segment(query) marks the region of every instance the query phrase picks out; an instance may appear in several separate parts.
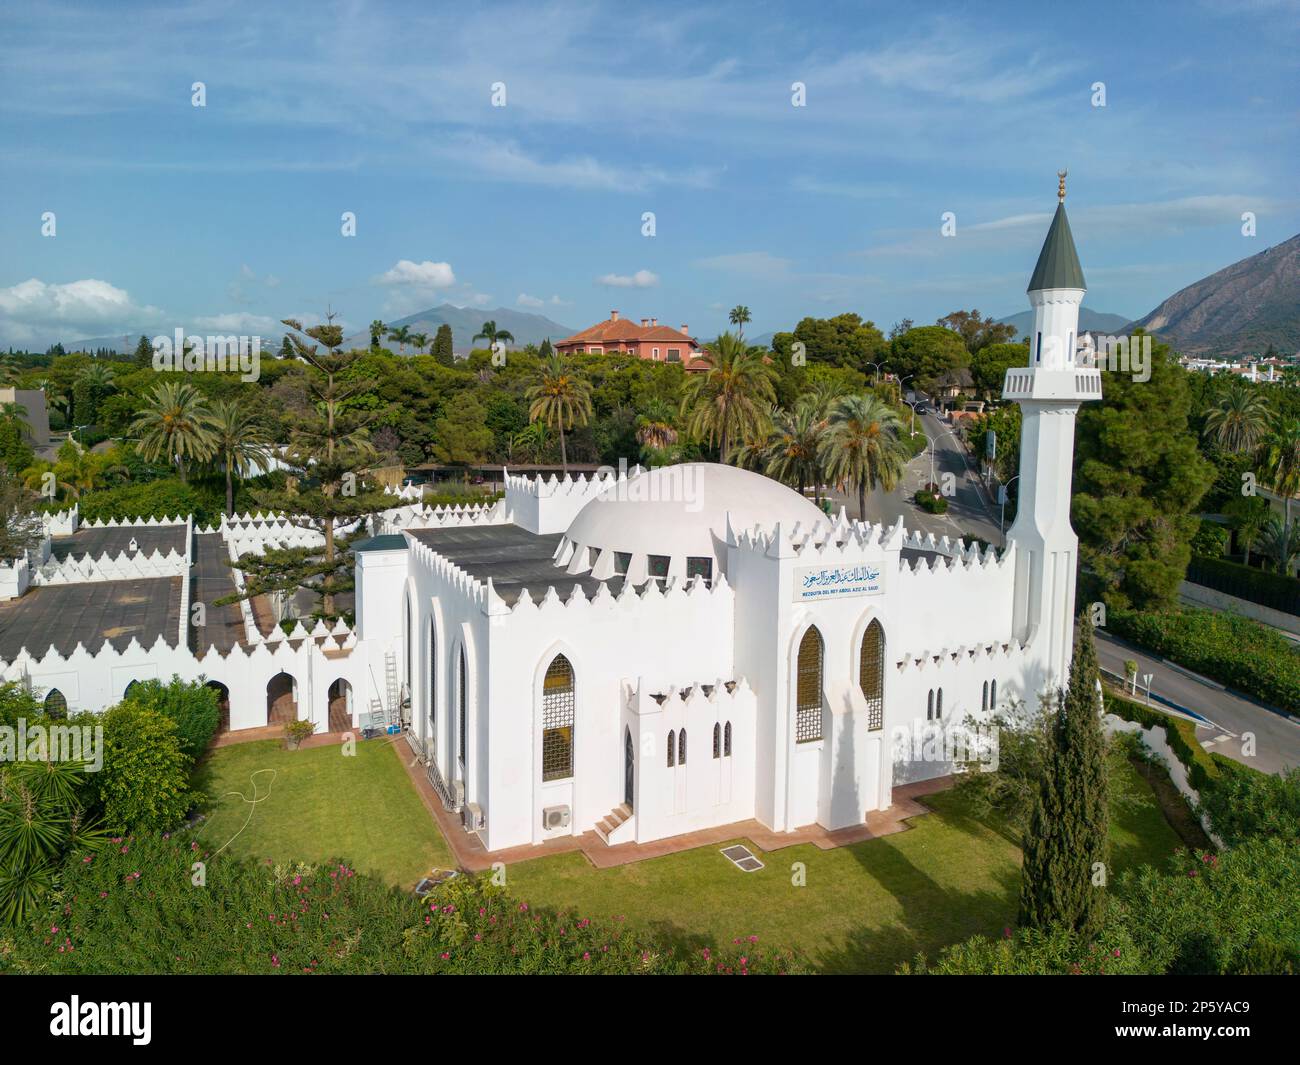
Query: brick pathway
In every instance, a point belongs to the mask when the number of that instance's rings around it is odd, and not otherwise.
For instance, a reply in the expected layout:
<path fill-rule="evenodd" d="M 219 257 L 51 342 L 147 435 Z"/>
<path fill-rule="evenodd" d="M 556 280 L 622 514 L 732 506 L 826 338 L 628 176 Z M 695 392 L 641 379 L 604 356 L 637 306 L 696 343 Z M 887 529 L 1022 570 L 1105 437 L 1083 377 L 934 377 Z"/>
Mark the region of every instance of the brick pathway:
<path fill-rule="evenodd" d="M 747 820 L 667 838 L 647 844 L 627 843 L 610 847 L 591 830 L 578 836 L 555 837 L 537 845 L 527 845 L 488 852 L 477 835 L 465 831 L 453 813 L 446 811 L 429 782 L 426 771 L 405 742 L 391 745 L 396 756 L 401 758 L 414 787 L 437 824 L 462 869 L 473 872 L 489 869 L 496 861 L 508 864 L 579 850 L 596 868 L 609 868 L 706 846 L 742 839 L 751 841 L 765 853 L 808 842 L 825 851 L 907 830 L 909 819 L 932 812 L 918 799 L 953 786 L 951 776 L 894 788 L 895 803 L 888 809 L 869 813 L 865 824 L 831 832 L 815 824 L 791 832 L 775 833 L 756 820 Z"/>

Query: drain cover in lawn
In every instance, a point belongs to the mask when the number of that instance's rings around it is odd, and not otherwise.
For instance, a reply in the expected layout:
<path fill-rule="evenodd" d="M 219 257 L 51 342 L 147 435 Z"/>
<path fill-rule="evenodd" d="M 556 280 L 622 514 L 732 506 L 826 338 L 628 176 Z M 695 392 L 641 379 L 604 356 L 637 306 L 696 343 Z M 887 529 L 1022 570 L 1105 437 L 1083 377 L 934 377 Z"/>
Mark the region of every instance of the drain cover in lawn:
<path fill-rule="evenodd" d="M 744 845 L 734 845 L 727 848 L 722 849 L 721 853 L 743 871 L 748 872 L 756 871 L 765 867 Z"/>

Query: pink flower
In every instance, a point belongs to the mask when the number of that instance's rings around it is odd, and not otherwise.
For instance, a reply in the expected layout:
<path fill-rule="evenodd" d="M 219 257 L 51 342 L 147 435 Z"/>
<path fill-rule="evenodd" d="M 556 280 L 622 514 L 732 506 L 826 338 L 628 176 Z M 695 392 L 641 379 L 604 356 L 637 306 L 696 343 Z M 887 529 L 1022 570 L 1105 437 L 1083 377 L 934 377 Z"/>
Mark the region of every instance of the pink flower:
<path fill-rule="evenodd" d="M 442 960 L 449 960 L 450 956 L 449 952 L 444 952 L 440 955 Z"/>
<path fill-rule="evenodd" d="M 584 961 L 590 961 L 590 952 L 584 952 L 582 956 Z"/>
<path fill-rule="evenodd" d="M 281 963 L 278 954 L 272 954 L 271 958 L 271 962 L 274 967 L 279 967 Z"/>
<path fill-rule="evenodd" d="M 1117 958 L 1120 957 L 1120 951 L 1117 947 L 1112 951 L 1112 955 Z"/>

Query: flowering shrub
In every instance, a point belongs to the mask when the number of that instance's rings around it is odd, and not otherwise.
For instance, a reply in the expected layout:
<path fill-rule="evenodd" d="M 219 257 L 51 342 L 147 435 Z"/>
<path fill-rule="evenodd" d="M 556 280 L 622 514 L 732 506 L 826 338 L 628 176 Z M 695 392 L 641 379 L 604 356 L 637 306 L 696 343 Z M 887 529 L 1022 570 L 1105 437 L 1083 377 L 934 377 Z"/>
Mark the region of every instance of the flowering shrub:
<path fill-rule="evenodd" d="M 1002 940 L 978 937 L 943 950 L 933 964 L 923 956 L 901 970 L 908 973 L 971 974 L 1227 974 L 1300 972 L 1300 859 L 1300 845 L 1275 837 L 1250 840 L 1221 854 L 1178 852 L 1166 873 L 1148 866 L 1119 878 L 1107 907 L 1100 935 L 1089 941 L 1067 931 L 1004 930 Z"/>
<path fill-rule="evenodd" d="M 722 947 L 671 948 L 618 918 L 598 921 L 532 907 L 482 879 L 464 876 L 445 882 L 423 899 L 398 891 L 339 862 L 317 867 L 274 867 L 225 854 L 209 856 L 197 840 L 183 834 L 118 837 L 99 854 L 77 853 L 67 861 L 55 908 L 0 943 L 0 969 L 36 973 L 420 973 L 763 974 L 802 971 L 798 960 L 744 935 Z"/>

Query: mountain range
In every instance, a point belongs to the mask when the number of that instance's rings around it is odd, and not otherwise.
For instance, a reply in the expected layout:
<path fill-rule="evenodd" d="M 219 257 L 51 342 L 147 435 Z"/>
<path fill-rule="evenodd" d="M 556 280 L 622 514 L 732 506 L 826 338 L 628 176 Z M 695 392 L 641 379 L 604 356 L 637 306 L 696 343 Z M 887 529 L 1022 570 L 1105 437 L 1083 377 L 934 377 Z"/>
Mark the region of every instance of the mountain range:
<path fill-rule="evenodd" d="M 385 323 L 390 329 L 405 326 L 413 333 L 425 333 L 432 339 L 443 323 L 451 326 L 453 337 L 453 351 L 458 355 L 467 355 L 474 346 L 473 338 L 487 321 L 494 321 L 498 330 L 505 330 L 513 335 L 515 348 L 530 344 L 540 345 L 544 339 L 559 340 L 578 331 L 541 315 L 500 307 L 493 310 L 457 307 L 451 304 L 442 305 Z M 345 338 L 344 347 L 367 347 L 371 341 L 368 330 Z M 395 348 L 392 343 L 384 341 L 386 347 Z"/>
<path fill-rule="evenodd" d="M 1080 330 L 1118 336 L 1140 326 L 1185 354 L 1237 356 L 1262 353 L 1272 346 L 1284 354 L 1300 352 L 1300 235 L 1224 268 L 1178 291 L 1134 323 L 1121 315 L 1080 308 Z M 431 339 L 443 323 L 452 326 L 454 351 L 461 356 L 471 351 L 474 336 L 489 319 L 514 336 L 516 347 L 572 335 L 576 330 L 538 314 L 501 307 L 493 310 L 466 308 L 445 304 L 385 323 L 390 328 L 406 325 L 413 333 L 427 333 Z M 91 338 L 64 345 L 69 350 L 94 350 L 102 347 L 121 352 L 131 352 L 140 334 L 153 335 L 154 329 L 131 329 L 113 336 Z M 1014 326 L 1020 336 L 1031 326 L 1032 312 L 1028 310 L 998 320 Z M 369 346 L 369 332 L 364 330 L 346 338 L 347 346 Z M 772 333 L 751 337 L 751 343 L 770 344 Z M 266 347 L 279 348 L 278 337 L 266 339 Z"/>
<path fill-rule="evenodd" d="M 1118 335 L 1124 332 L 1130 320 L 1126 316 L 1096 311 L 1081 305 L 1079 313 L 1079 332 L 1090 332 L 1105 335 Z M 1016 336 L 1012 339 L 1019 339 L 1025 336 L 1032 323 L 1033 310 L 1027 310 L 998 320 L 999 324 L 1010 324 L 1016 328 Z"/>
<path fill-rule="evenodd" d="M 1242 355 L 1262 353 L 1272 345 L 1283 355 L 1300 351 L 1300 233 L 1282 243 L 1230 265 L 1180 290 L 1135 323 L 1173 346 L 1179 353 L 1209 355 Z"/>

